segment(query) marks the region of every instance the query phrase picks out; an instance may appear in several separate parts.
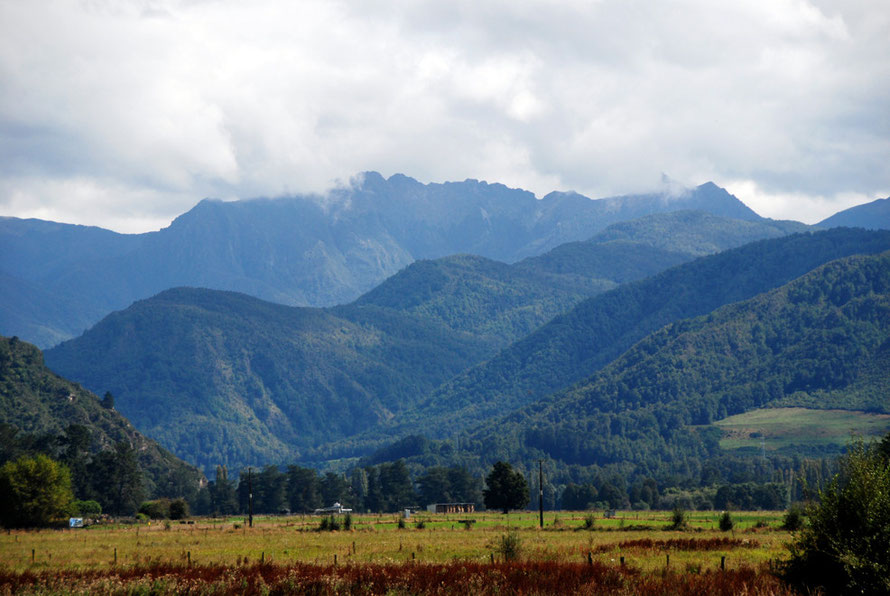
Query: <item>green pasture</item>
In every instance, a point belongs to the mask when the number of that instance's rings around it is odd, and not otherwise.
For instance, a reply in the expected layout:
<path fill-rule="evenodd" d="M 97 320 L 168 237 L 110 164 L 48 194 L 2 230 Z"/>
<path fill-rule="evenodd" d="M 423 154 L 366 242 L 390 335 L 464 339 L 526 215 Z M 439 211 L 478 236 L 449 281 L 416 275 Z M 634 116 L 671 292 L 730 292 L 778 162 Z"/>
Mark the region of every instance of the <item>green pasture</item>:
<path fill-rule="evenodd" d="M 511 530 L 520 537 L 523 559 L 549 561 L 580 562 L 592 559 L 629 565 L 646 570 L 658 570 L 669 564 L 692 569 L 717 567 L 724 556 L 728 566 L 759 564 L 783 556 L 790 535 L 779 528 L 783 512 L 733 512 L 736 524 L 733 532 L 722 532 L 717 528 L 719 512 L 689 512 L 689 528 L 683 531 L 668 530 L 671 512 L 652 512 L 618 512 L 614 518 L 605 518 L 602 512 L 546 512 L 544 529 L 539 529 L 537 513 L 447 515 L 423 513 L 416 514 L 399 530 L 397 515 L 353 515 L 351 530 L 319 531 L 320 516 L 256 517 L 251 529 L 244 518 L 198 519 L 189 524 L 155 522 L 137 525 L 95 526 L 82 529 L 9 531 L 0 535 L 0 564 L 10 570 L 101 569 L 111 566 L 149 565 L 156 562 L 239 565 L 263 561 L 279 563 L 300 562 L 328 564 L 424 562 L 445 563 L 460 560 L 485 562 L 498 557 L 498 543 Z M 737 541 L 731 548 L 687 551 L 665 545 L 672 539 L 690 539 L 697 542 L 729 537 Z M 647 539 L 657 542 L 653 547 L 626 546 L 633 542 Z M 588 514 L 595 517 L 592 531 L 582 527 Z M 423 521 L 423 529 L 416 528 L 417 521 Z M 473 524 L 461 523 L 470 518 Z"/>
<path fill-rule="evenodd" d="M 842 410 L 819 410 L 803 408 L 766 408 L 728 417 L 713 424 L 724 432 L 719 446 L 724 449 L 758 448 L 762 446 L 768 450 L 775 450 L 794 445 L 801 446 L 834 446 L 841 448 L 849 444 L 852 435 L 856 435 L 865 438 L 879 438 L 890 432 L 890 415 Z"/>

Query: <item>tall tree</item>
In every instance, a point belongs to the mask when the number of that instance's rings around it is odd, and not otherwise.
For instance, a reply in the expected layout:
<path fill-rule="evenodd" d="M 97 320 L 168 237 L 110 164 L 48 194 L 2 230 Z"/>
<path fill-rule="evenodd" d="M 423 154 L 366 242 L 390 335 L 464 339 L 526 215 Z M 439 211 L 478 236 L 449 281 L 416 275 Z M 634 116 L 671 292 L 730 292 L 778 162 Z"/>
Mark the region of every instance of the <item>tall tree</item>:
<path fill-rule="evenodd" d="M 101 504 L 104 510 L 116 515 L 132 514 L 144 497 L 145 491 L 143 484 L 143 478 L 136 453 L 132 446 L 125 442 L 120 442 L 115 444 L 113 449 L 100 452 L 94 459 L 90 467 L 91 475 L 93 482 L 92 490 Z"/>
<path fill-rule="evenodd" d="M 69 471 L 65 466 L 56 462 L 45 455 L 39 454 L 33 457 L 24 456 L 14 461 L 7 462 L 0 469 L 0 500 L 4 504 L 0 509 L 0 521 L 7 527 L 32 527 L 49 525 L 52 521 L 65 516 L 70 508 L 73 498 Z"/>
<path fill-rule="evenodd" d="M 218 465 L 216 469 L 216 477 L 214 482 L 210 484 L 209 489 L 211 504 L 211 512 L 226 515 L 236 513 L 238 509 L 238 502 L 234 482 L 228 479 L 228 474 L 227 467 Z"/>
<path fill-rule="evenodd" d="M 803 529 L 791 546 L 791 558 L 786 564 L 785 577 L 807 592 L 823 591 L 830 594 L 890 594 L 890 461 L 882 452 L 883 447 L 869 447 L 860 442 L 853 445 L 841 461 L 841 471 L 820 493 L 820 500 L 808 509 L 809 525 Z"/>
<path fill-rule="evenodd" d="M 295 465 L 290 465 L 287 472 L 287 491 L 289 507 L 292 512 L 310 512 L 322 506 L 322 501 L 320 493 L 320 484 L 317 472 L 313 469 L 305 468 Z"/>
<path fill-rule="evenodd" d="M 529 492 L 527 480 L 521 472 L 515 471 L 509 463 L 499 461 L 493 467 L 491 472 L 486 478 L 486 488 L 483 492 L 485 505 L 490 509 L 501 509 L 505 515 L 512 509 L 518 509 L 526 506 L 529 501 Z"/>

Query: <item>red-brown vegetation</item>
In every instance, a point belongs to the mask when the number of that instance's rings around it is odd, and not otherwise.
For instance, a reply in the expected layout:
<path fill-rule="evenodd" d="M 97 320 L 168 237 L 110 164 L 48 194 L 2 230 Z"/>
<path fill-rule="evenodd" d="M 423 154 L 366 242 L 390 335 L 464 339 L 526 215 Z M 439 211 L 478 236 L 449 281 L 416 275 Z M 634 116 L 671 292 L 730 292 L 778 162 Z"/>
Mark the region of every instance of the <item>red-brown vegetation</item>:
<path fill-rule="evenodd" d="M 749 538 L 743 539 L 724 537 L 698 539 L 694 538 L 679 538 L 660 540 L 655 540 L 646 538 L 642 539 L 622 541 L 618 543 L 599 545 L 592 550 L 593 553 L 611 552 L 617 550 L 648 550 L 703 551 L 729 550 L 736 548 L 756 548 L 760 546 L 759 541 Z"/>
<path fill-rule="evenodd" d="M 744 593 L 750 595 L 791 595 L 789 591 L 768 571 L 745 567 L 731 570 L 690 573 L 667 571 L 655 574 L 645 574 L 633 568 L 594 563 L 525 562 L 485 564 L 473 562 L 455 562 L 448 564 L 356 565 L 328 566 L 305 564 L 256 564 L 245 566 L 206 565 L 192 567 L 168 564 L 100 570 L 27 571 L 18 573 L 0 570 L 0 593 L 92 593 L 115 594 L 140 593 L 165 594 L 314 594 L 318 595 L 407 593 L 416 594 L 490 594 L 501 593 L 534 594 L 637 594 L 643 596 L 661 594 L 693 595 L 708 594 L 727 596 Z"/>

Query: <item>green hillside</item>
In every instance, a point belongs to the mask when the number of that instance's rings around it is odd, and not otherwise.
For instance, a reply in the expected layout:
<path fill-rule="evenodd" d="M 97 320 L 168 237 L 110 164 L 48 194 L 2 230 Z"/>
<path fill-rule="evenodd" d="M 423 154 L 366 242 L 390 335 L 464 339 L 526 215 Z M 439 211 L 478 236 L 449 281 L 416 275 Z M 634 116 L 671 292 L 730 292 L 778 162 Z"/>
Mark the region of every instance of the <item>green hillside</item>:
<path fill-rule="evenodd" d="M 858 253 L 869 254 L 890 249 L 890 233 L 847 229 L 835 229 L 823 232 L 802 234 L 758 242 L 693 261 L 640 281 L 628 284 L 587 300 L 504 350 L 488 361 L 469 370 L 439 387 L 412 412 L 385 427 L 354 442 L 355 448 L 362 449 L 364 444 L 375 444 L 403 434 L 425 433 L 431 436 L 447 436 L 466 427 L 468 423 L 513 410 L 581 380 L 600 369 L 647 335 L 676 320 L 701 315 L 727 304 L 748 298 L 786 283 L 831 260 Z"/>
<path fill-rule="evenodd" d="M 0 431 L 3 458 L 15 456 L 21 450 L 53 451 L 54 446 L 73 443 L 73 433 L 77 434 L 84 450 L 79 463 L 85 465 L 87 460 L 111 451 L 117 443 L 125 443 L 136 452 L 147 495 L 168 496 L 172 497 L 193 494 L 197 491 L 200 474 L 197 470 L 181 461 L 136 430 L 117 410 L 103 406 L 98 398 L 78 385 L 60 377 L 45 367 L 42 354 L 36 347 L 14 338 L 0 338 Z"/>
<path fill-rule="evenodd" d="M 293 460 L 302 448 L 358 432 L 396 415 L 434 387 L 483 358 L 489 348 L 483 340 L 407 314 L 372 306 L 339 307 L 332 310 L 279 306 L 237 293 L 181 288 L 164 292 L 108 317 L 80 337 L 46 352 L 47 363 L 55 370 L 99 392 L 109 390 L 117 397 L 117 406 L 137 427 L 184 459 L 201 466 L 261 464 Z"/>
<path fill-rule="evenodd" d="M 613 224 L 587 241 L 564 244 L 539 257 L 532 257 L 511 265 L 476 256 L 462 255 L 415 262 L 358 299 L 354 304 L 379 306 L 407 312 L 442 323 L 453 329 L 473 333 L 501 348 L 524 336 L 581 301 L 623 283 L 647 277 L 700 256 L 731 248 L 756 240 L 783 236 L 807 228 L 803 224 L 768 220 L 748 221 L 719 216 L 700 211 L 679 211 L 649 215 L 629 222 Z"/>
<path fill-rule="evenodd" d="M 360 298 L 354 304 L 358 306 L 374 305 L 408 313 L 443 324 L 452 329 L 473 334 L 497 347 L 502 347 L 527 334 L 556 315 L 569 309 L 583 299 L 615 287 L 616 283 L 607 279 L 567 273 L 559 274 L 520 271 L 514 266 L 472 255 L 461 255 L 429 261 L 417 261 Z"/>
<path fill-rule="evenodd" d="M 719 455 L 720 431 L 710 425 L 721 419 L 774 404 L 843 407 L 848 410 L 890 413 L 890 395 L 877 395 L 862 384 L 863 379 L 875 380 L 876 369 L 885 387 L 890 369 L 882 367 L 890 351 L 890 251 L 876 256 L 858 256 L 834 261 L 780 288 L 745 301 L 729 305 L 704 316 L 675 322 L 648 336 L 599 373 L 572 388 L 508 416 L 485 423 L 473 432 L 465 447 L 490 461 L 505 457 L 527 461 L 545 457 L 570 465 L 612 465 L 632 463 L 643 474 L 665 474 L 686 460 Z"/>

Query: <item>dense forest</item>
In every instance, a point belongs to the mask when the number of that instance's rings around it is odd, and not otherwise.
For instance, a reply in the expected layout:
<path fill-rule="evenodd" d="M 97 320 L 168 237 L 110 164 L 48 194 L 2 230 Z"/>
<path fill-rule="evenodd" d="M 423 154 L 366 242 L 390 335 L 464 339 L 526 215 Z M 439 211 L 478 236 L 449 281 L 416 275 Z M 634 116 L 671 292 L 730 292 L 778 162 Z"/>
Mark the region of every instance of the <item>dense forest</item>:
<path fill-rule="evenodd" d="M 834 229 L 761 241 L 695 260 L 646 279 L 627 284 L 583 302 L 502 351 L 489 360 L 461 374 L 435 389 L 412 410 L 377 429 L 319 450 L 317 457 L 340 456 L 363 452 L 372 447 L 391 442 L 393 436 L 416 434 L 445 438 L 460 432 L 476 421 L 501 414 L 534 402 L 588 377 L 618 357 L 637 342 L 666 325 L 679 320 L 706 314 L 724 305 L 749 298 L 782 285 L 829 261 L 854 254 L 875 254 L 890 249 L 890 232 L 847 229 Z"/>

